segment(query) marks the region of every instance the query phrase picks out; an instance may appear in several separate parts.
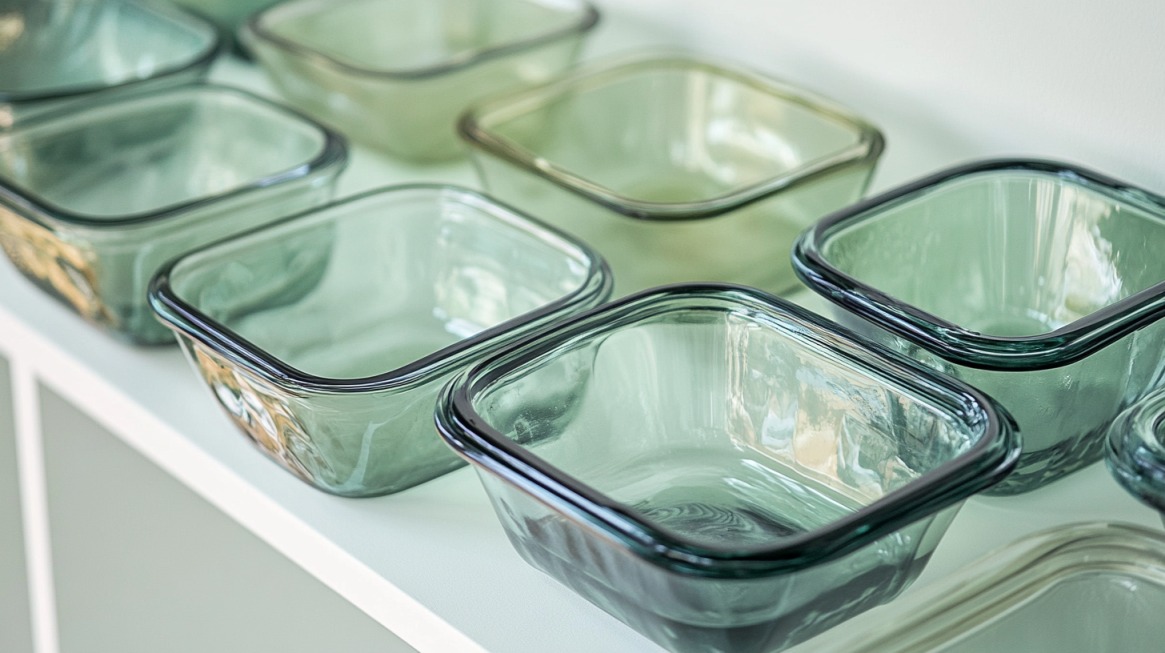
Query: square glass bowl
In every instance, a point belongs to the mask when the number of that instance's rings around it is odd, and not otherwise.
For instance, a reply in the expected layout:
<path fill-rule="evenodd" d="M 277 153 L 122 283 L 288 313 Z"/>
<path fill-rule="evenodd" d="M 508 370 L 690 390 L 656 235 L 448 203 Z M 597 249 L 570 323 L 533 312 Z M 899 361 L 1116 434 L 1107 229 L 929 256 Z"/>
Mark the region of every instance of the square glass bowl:
<path fill-rule="evenodd" d="M 150 277 L 167 260 L 183 252 L 328 200 L 347 159 L 344 140 L 300 115 L 241 91 L 210 85 L 190 85 L 147 93 L 112 96 L 36 116 L 0 135 L 0 245 L 21 273 L 86 319 L 136 344 L 173 343 L 172 335 L 154 319 L 145 298 Z"/>
<path fill-rule="evenodd" d="M 996 652 L 1051 653 L 1117 653 L 1161 650 L 1161 615 L 1165 613 L 1165 535 L 1130 525 L 1094 523 L 1069 525 L 1024 538 L 989 555 L 956 574 L 883 610 L 881 615 L 867 614 L 858 628 L 830 632 L 810 644 L 813 653 L 975 653 Z"/>
<path fill-rule="evenodd" d="M 1165 328 L 1159 320 L 1165 308 L 1165 200 L 1094 173 L 1062 164 L 1036 161 L 988 161 L 947 170 L 831 215 L 802 236 L 793 252 L 797 271 L 811 288 L 835 304 L 841 320 L 892 347 L 963 380 L 997 399 L 1014 415 L 1022 430 L 1024 451 L 1017 471 L 991 492 L 1008 495 L 1031 490 L 1102 458 L 1105 429 L 1121 410 L 1162 383 Z"/>
<path fill-rule="evenodd" d="M 596 8 L 582 0 L 289 0 L 253 16 L 239 33 L 244 46 L 251 51 L 285 97 L 320 120 L 330 122 L 351 138 L 406 159 L 425 161 L 449 159 L 462 154 L 454 128 L 458 114 L 473 101 L 506 87 L 539 83 L 557 75 L 575 61 L 583 40 L 599 20 Z"/>
<path fill-rule="evenodd" d="M 795 237 L 816 219 L 862 197 L 884 144 L 876 128 L 822 99 L 756 74 L 683 55 L 653 55 L 596 65 L 540 87 L 498 97 L 470 109 L 458 123 L 482 181 L 491 194 L 542 217 L 595 247 L 610 262 L 618 295 L 677 281 L 709 281 L 741 283 L 780 293 L 798 285 L 787 258 Z"/>
<path fill-rule="evenodd" d="M 384 189 L 353 197 L 184 257 L 161 271 L 151 287 L 151 302 L 161 319 L 176 332 L 190 361 L 243 432 L 270 457 L 313 487 L 342 496 L 374 496 L 403 490 L 462 465 L 434 432 L 432 417 L 438 391 L 447 380 L 483 356 L 555 320 L 601 303 L 611 292 L 606 264 L 587 248 L 475 192 L 452 187 L 419 185 Z"/>
<path fill-rule="evenodd" d="M 0 131 L 9 128 L 19 119 L 95 92 L 117 89 L 144 89 L 192 82 L 203 79 L 220 48 L 220 40 L 213 26 L 180 10 L 154 3 L 125 0 L 50 2 L 39 0 L 8 1 L 0 12 Z"/>
<path fill-rule="evenodd" d="M 1108 432 L 1106 454 L 1106 462 L 1115 479 L 1130 493 L 1147 505 L 1157 510 L 1165 524 L 1165 390 L 1157 390 L 1138 401 L 1122 413 L 1112 424 Z"/>
<path fill-rule="evenodd" d="M 1019 448 L 1008 418 L 978 391 L 856 338 L 837 325 L 764 293 L 743 286 L 671 286 L 628 297 L 583 315 L 481 362 L 446 390 L 437 409 L 438 427 L 446 441 L 475 466 L 514 547 L 529 562 L 671 651 L 769 651 L 793 644 L 896 595 L 921 571 L 964 498 L 1004 478 L 1014 464 Z"/>

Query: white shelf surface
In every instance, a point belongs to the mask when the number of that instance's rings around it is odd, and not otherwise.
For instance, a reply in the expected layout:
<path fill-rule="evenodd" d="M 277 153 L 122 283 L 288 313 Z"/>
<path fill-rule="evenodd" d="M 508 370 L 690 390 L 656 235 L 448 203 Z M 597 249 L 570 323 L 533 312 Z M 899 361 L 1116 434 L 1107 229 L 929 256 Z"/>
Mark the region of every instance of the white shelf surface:
<path fill-rule="evenodd" d="M 343 499 L 323 494 L 298 481 L 255 450 L 225 417 L 175 348 L 140 349 L 125 345 L 87 325 L 24 280 L 7 262 L 0 263 L 0 353 L 11 362 L 14 386 L 28 388 L 34 377 L 421 652 L 489 651 L 511 653 L 659 652 L 657 646 L 526 564 L 513 551 L 471 469 L 462 469 L 397 495 L 373 499 Z M 1159 527 L 1156 515 L 1124 494 L 1100 464 L 1046 488 L 1020 497 L 969 500 L 911 592 L 1023 534 L 1062 523 L 1084 520 L 1118 520 Z M 339 192 L 343 196 L 375 185 L 421 180 L 475 183 L 467 164 L 409 169 L 358 149 Z M 215 75 L 251 88 L 264 88 L 253 71 L 230 61 Z M 35 396 L 18 392 L 16 412 L 31 410 Z M 799 649 L 813 650 L 811 641 Z"/>

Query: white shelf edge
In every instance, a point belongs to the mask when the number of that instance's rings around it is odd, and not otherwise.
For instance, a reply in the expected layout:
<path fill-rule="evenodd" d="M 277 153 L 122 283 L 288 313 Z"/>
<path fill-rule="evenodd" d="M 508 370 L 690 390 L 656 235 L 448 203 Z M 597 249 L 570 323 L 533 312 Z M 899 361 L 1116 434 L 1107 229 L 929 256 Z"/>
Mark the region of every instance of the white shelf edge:
<path fill-rule="evenodd" d="M 22 495 L 32 518 L 25 521 L 37 653 L 57 653 L 57 646 L 47 514 L 35 384 L 38 380 L 153 462 L 419 651 L 482 653 L 486 650 L 249 483 L 83 364 L 76 361 L 0 305 L 0 333 L 15 334 L 9 341 L 0 340 L 0 349 L 11 364 L 17 409 Z"/>

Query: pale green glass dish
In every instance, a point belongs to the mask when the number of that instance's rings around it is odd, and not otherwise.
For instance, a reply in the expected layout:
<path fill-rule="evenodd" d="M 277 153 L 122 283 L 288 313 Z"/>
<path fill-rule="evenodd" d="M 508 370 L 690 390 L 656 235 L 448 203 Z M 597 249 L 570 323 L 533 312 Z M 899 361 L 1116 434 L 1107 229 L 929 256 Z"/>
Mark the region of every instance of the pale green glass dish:
<path fill-rule="evenodd" d="M 1159 389 L 1138 401 L 1120 415 L 1113 423 L 1108 432 L 1106 454 L 1106 462 L 1114 478 L 1131 494 L 1141 501 L 1159 512 L 1165 525 L 1165 390 Z"/>
<path fill-rule="evenodd" d="M 797 270 L 809 286 L 837 306 L 841 318 L 870 336 L 961 379 L 999 400 L 1016 418 L 1023 432 L 1024 452 L 1016 472 L 991 492 L 1007 495 L 1032 490 L 1101 459 L 1107 425 L 1124 409 L 1162 383 L 1165 340 L 1165 257 L 1165 199 L 1088 171 L 1057 163 L 1021 160 L 977 163 L 945 171 L 834 214 L 803 235 L 793 253 Z"/>
<path fill-rule="evenodd" d="M 598 22 L 598 11 L 586 0 L 287 0 L 250 18 L 239 36 L 287 99 L 322 121 L 331 123 L 352 139 L 412 161 L 439 161 L 462 155 L 454 127 L 458 114 L 470 103 L 498 90 L 541 82 L 558 75 L 575 61 L 585 37 Z"/>
<path fill-rule="evenodd" d="M 0 130 L 10 128 L 16 121 L 98 92 L 123 89 L 146 90 L 198 81 L 205 76 L 221 45 L 213 26 L 184 12 L 154 3 L 131 0 L 78 0 L 72 1 L 8 0 L 0 11 Z"/>
<path fill-rule="evenodd" d="M 787 257 L 795 237 L 816 219 L 862 197 L 883 146 L 882 135 L 870 124 L 821 98 L 754 73 L 686 55 L 651 55 L 597 64 L 542 86 L 498 97 L 470 109 L 458 125 L 485 187 L 494 195 L 546 219 L 596 247 L 610 263 L 616 279 L 616 295 L 679 281 L 717 281 L 741 283 L 780 293 L 798 286 Z"/>
<path fill-rule="evenodd" d="M 93 324 L 138 344 L 173 343 L 172 335 L 153 318 L 145 295 L 152 274 L 166 261 L 186 251 L 328 200 L 347 159 L 343 139 L 297 114 L 239 90 L 209 85 L 190 85 L 141 94 L 119 94 L 31 117 L 0 136 L 0 246 L 23 275 Z"/>
<path fill-rule="evenodd" d="M 151 287 L 151 301 L 160 318 L 178 334 L 185 353 L 227 413 L 263 452 L 313 487 L 342 496 L 374 496 L 400 491 L 463 465 L 435 434 L 431 418 L 437 394 L 443 383 L 482 357 L 554 321 L 605 301 L 611 287 L 605 263 L 587 248 L 473 191 L 453 187 L 420 185 L 388 188 L 347 199 L 184 257 L 161 271 Z"/>
<path fill-rule="evenodd" d="M 734 285 L 669 286 L 625 298 L 569 321 L 482 361 L 443 392 L 436 417 L 443 438 L 474 466 L 513 545 L 527 561 L 671 651 L 755 653 L 782 649 L 895 596 L 921 571 L 965 498 L 1007 476 L 1019 452 L 1009 418 L 977 391 L 860 339 L 833 323 L 762 292 Z"/>
<path fill-rule="evenodd" d="M 927 589 L 883 609 L 877 620 L 864 618 L 861 627 L 827 633 L 808 645 L 813 653 L 1129 653 L 1161 650 L 1161 615 L 1165 613 L 1165 535 L 1130 525 L 1096 523 L 1068 525 L 1027 537 L 998 550 Z"/>

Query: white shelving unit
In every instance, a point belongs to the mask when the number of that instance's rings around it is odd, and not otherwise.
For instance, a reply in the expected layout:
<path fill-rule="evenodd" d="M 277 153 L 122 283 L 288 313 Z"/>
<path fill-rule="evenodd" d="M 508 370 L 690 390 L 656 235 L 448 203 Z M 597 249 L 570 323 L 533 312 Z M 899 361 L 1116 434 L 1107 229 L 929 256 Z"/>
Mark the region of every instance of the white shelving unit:
<path fill-rule="evenodd" d="M 527 653 L 656 652 L 660 648 L 521 561 L 512 550 L 471 470 L 465 468 L 395 496 L 357 500 L 336 498 L 309 488 L 263 457 L 236 431 L 174 348 L 139 349 L 118 342 L 87 325 L 29 284 L 6 262 L 0 263 L 0 395 L 12 394 L 12 409 L 0 398 L 0 592 L 0 649 L 41 653 L 93 651 L 319 650 L 326 644 L 337 650 Z M 1075 520 L 1118 520 L 1159 527 L 1157 515 L 1130 499 L 1098 464 L 1040 491 L 1005 499 L 974 498 L 967 503 L 911 592 L 1023 534 Z M 381 184 L 421 180 L 477 185 L 468 164 L 411 169 L 358 149 L 341 186 L 341 196 Z M 246 64 L 227 60 L 214 77 L 264 92 L 261 77 Z M 899 182 L 913 164 L 897 159 L 879 185 Z M 7 475 L 17 465 L 19 485 Z"/>

